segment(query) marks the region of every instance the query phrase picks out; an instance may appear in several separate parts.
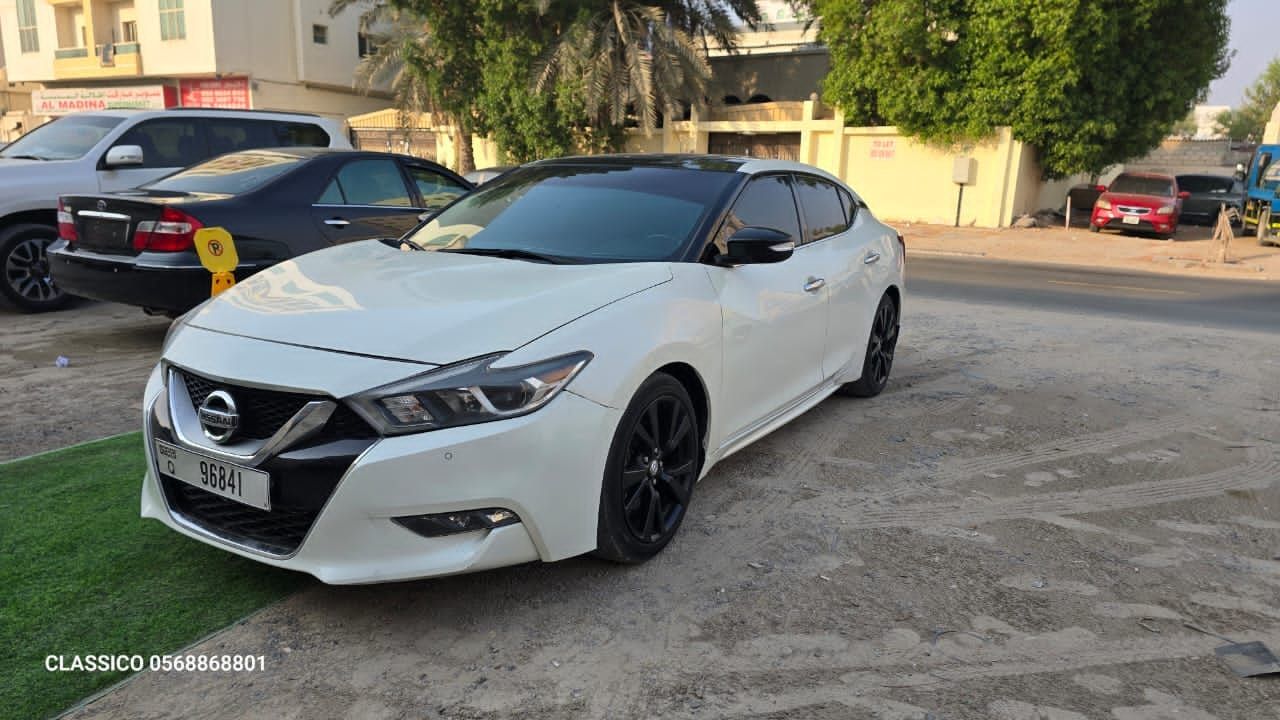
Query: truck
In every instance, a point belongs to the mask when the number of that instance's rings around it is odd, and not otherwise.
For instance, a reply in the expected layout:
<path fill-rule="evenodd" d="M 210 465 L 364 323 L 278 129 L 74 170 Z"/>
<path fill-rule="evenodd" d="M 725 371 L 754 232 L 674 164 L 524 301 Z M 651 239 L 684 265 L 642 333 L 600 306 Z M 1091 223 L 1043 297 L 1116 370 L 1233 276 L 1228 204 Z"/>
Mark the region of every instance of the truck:
<path fill-rule="evenodd" d="M 1259 146 L 1253 158 L 1246 178 L 1243 217 L 1243 228 L 1246 234 L 1251 233 L 1255 234 L 1260 244 L 1267 245 L 1280 242 L 1280 144 L 1265 144 Z"/>

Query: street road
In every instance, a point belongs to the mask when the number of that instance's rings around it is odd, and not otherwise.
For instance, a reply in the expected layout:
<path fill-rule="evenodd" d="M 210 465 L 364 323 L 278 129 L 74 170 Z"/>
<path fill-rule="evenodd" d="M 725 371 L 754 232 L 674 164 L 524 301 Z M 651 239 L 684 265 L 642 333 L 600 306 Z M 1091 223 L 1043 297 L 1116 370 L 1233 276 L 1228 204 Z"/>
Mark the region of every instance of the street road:
<path fill-rule="evenodd" d="M 908 296 L 1014 306 L 1025 309 L 1066 310 L 1105 316 L 1118 316 L 1179 324 L 1273 332 L 1280 332 L 1280 283 L 1213 279 L 1123 271 L 1016 263 L 956 257 L 910 255 L 907 264 Z"/>

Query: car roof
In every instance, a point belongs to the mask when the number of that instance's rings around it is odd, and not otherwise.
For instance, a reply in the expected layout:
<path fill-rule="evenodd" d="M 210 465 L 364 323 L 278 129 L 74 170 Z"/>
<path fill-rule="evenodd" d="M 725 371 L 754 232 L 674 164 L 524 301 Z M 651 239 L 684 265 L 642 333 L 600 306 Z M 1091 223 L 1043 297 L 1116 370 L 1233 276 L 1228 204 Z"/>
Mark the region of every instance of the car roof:
<path fill-rule="evenodd" d="M 279 119 L 300 120 L 314 123 L 319 122 L 338 124 L 338 120 L 308 113 L 280 111 L 244 109 L 191 108 L 178 107 L 160 110 L 138 109 L 114 109 L 88 110 L 67 115 L 92 115 L 112 117 L 131 118 L 143 117 L 152 118 L 191 115 L 214 117 L 234 117 L 246 119 Z"/>
<path fill-rule="evenodd" d="M 1175 179 L 1173 175 L 1161 173 L 1147 172 L 1136 172 L 1126 171 L 1121 173 L 1117 177 L 1123 176 L 1170 180 Z"/>
<path fill-rule="evenodd" d="M 378 151 L 312 146 L 287 146 L 285 147 L 265 147 L 237 151 L 214 157 L 261 154 L 292 157 L 301 160 L 309 160 L 334 155 L 343 155 L 361 157 L 384 158 L 396 158 L 402 161 L 420 163 L 453 174 L 449 169 L 433 161 L 408 155 Z"/>
<path fill-rule="evenodd" d="M 819 168 L 795 161 L 755 158 L 739 156 L 704 154 L 631 153 L 596 155 L 572 156 L 536 161 L 530 166 L 551 165 L 613 165 L 631 167 L 664 167 L 706 171 L 737 172 L 751 175 L 772 172 L 801 172 L 820 176 L 844 184 L 836 176 Z"/>

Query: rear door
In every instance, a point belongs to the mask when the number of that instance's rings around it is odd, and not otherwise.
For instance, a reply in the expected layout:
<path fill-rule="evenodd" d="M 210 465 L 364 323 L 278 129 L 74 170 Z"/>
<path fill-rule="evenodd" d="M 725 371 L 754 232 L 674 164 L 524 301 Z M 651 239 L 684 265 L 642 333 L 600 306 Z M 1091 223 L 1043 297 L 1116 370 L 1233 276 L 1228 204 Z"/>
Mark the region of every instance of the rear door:
<path fill-rule="evenodd" d="M 411 190 L 397 160 L 391 157 L 365 157 L 349 160 L 342 165 L 313 204 L 312 214 L 319 229 L 329 243 L 333 244 L 378 237 L 398 237 L 417 224 L 420 211 L 416 204 L 416 196 Z"/>
<path fill-rule="evenodd" d="M 142 165 L 107 168 L 100 159 L 98 170 L 99 190 L 106 192 L 130 189 L 210 157 L 202 118 L 176 116 L 143 121 L 123 133 L 111 146 L 135 145 L 143 149 L 143 161 Z"/>

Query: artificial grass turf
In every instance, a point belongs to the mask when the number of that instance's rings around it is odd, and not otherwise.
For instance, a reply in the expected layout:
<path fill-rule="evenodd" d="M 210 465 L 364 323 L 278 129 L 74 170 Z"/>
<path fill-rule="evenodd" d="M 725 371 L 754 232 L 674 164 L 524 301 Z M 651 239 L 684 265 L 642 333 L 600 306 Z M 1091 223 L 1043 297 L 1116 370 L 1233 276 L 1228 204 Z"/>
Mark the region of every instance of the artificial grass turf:
<path fill-rule="evenodd" d="M 310 582 L 306 576 L 265 566 L 181 536 L 157 522 L 139 517 L 139 494 L 145 463 L 140 432 L 0 465 L 0 717 L 28 720 L 54 715 L 80 699 L 129 675 L 123 672 L 48 672 L 45 657 L 102 654 L 150 655 L 175 652 L 195 640 L 289 594 Z"/>

